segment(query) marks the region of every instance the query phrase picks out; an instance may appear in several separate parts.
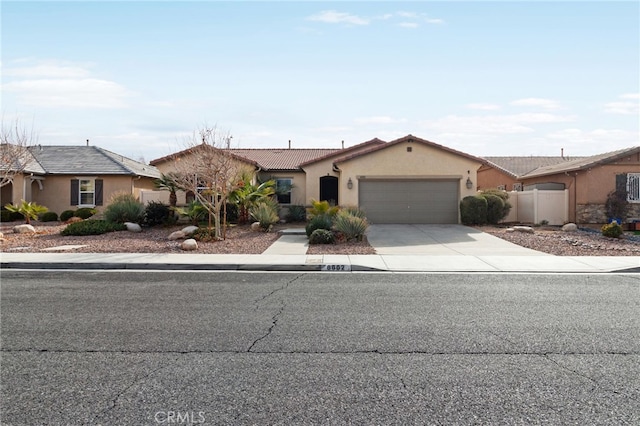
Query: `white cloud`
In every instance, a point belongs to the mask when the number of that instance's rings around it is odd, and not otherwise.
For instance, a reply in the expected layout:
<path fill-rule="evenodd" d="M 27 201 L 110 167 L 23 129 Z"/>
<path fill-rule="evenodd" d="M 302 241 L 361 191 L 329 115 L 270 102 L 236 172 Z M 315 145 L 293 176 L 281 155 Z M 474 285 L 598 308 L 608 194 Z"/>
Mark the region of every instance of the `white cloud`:
<path fill-rule="evenodd" d="M 400 27 L 407 28 L 417 28 L 419 25 L 417 23 L 413 22 L 403 22 L 398 24 Z"/>
<path fill-rule="evenodd" d="M 510 105 L 517 106 L 523 106 L 538 107 L 544 109 L 551 110 L 555 110 L 563 108 L 558 102 L 554 100 L 541 98 L 524 98 L 526 99 L 521 99 L 510 102 Z"/>
<path fill-rule="evenodd" d="M 327 10 L 311 16 L 307 18 L 308 20 L 321 22 L 334 24 L 339 23 L 343 23 L 357 25 L 368 25 L 370 21 L 369 19 L 359 17 L 359 16 L 349 14 L 349 13 L 340 12 L 333 10 Z"/>
<path fill-rule="evenodd" d="M 2 86 L 2 91 L 14 93 L 18 102 L 26 105 L 52 108 L 63 107 L 88 108 L 124 108 L 128 106 L 126 100 L 131 94 L 127 89 L 115 82 L 93 77 L 88 69 L 78 64 L 74 64 L 57 61 L 20 61 L 21 67 L 7 67 L 3 72 L 6 81 Z"/>
<path fill-rule="evenodd" d="M 426 18 L 425 21 L 426 23 L 431 24 L 443 24 L 445 21 L 441 19 L 435 18 Z"/>
<path fill-rule="evenodd" d="M 594 154 L 623 148 L 637 145 L 640 138 L 639 132 L 617 129 L 596 129 L 587 131 L 575 128 L 569 128 L 547 134 L 545 138 L 557 140 L 567 145 L 573 145 L 582 150 L 580 156 L 584 151 L 591 152 Z M 603 149 L 603 147 L 611 147 L 611 149 Z"/>
<path fill-rule="evenodd" d="M 499 105 L 486 103 L 471 103 L 466 105 L 465 104 L 466 108 L 480 110 L 499 110 L 501 107 Z"/>
<path fill-rule="evenodd" d="M 640 94 L 636 93 L 629 93 L 618 96 L 621 99 L 625 99 L 622 101 L 617 101 L 606 103 L 604 106 L 604 111 L 608 113 L 624 115 L 638 115 L 640 112 L 640 102 L 636 101 L 640 99 Z"/>
<path fill-rule="evenodd" d="M 91 78 L 84 78 L 80 79 L 37 79 L 14 81 L 3 85 L 2 89 L 16 94 L 20 102 L 31 106 L 52 107 L 108 108 L 122 108 L 127 106 L 125 100 L 129 95 L 128 91 L 123 87 L 111 81 Z"/>
<path fill-rule="evenodd" d="M 429 131 L 434 131 L 449 134 L 518 134 L 534 132 L 535 130 L 530 126 L 536 124 L 570 122 L 576 119 L 572 116 L 563 116 L 546 113 L 521 113 L 523 114 L 500 115 L 468 116 L 464 116 L 450 115 L 440 119 L 434 120 L 428 120 L 423 123 Z"/>
<path fill-rule="evenodd" d="M 404 123 L 408 121 L 405 119 L 398 119 L 387 116 L 373 116 L 369 117 L 364 117 L 355 119 L 356 124 L 362 125 L 367 124 L 389 124 Z"/>

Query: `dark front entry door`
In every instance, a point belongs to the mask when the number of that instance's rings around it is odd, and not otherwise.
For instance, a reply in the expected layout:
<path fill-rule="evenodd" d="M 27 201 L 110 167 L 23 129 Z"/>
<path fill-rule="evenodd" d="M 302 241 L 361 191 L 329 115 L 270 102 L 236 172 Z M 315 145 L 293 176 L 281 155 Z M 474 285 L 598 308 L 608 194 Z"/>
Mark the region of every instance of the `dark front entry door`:
<path fill-rule="evenodd" d="M 333 205 L 338 205 L 338 178 L 333 176 L 324 176 L 320 178 L 320 201 L 327 201 Z"/>

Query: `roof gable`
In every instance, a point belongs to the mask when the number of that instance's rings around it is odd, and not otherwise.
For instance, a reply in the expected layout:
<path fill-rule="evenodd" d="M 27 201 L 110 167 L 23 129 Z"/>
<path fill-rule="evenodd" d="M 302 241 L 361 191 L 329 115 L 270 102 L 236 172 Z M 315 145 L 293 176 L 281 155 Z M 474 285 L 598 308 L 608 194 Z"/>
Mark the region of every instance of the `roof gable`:
<path fill-rule="evenodd" d="M 488 166 L 493 167 L 515 178 L 516 177 L 533 171 L 539 168 L 564 163 L 575 160 L 585 158 L 587 157 L 572 157 L 550 156 L 493 156 L 489 157 L 482 157 L 488 161 Z"/>
<path fill-rule="evenodd" d="M 288 149 L 230 149 L 233 154 L 251 161 L 258 165 L 262 170 L 269 171 L 285 171 L 300 170 L 300 165 L 316 161 L 317 159 L 332 155 L 337 152 L 341 151 L 341 149 Z"/>
<path fill-rule="evenodd" d="M 413 142 L 422 144 L 434 148 L 481 163 L 481 164 L 485 164 L 486 160 L 469 154 L 446 147 L 424 139 L 419 138 L 410 134 L 403 137 L 387 143 L 377 145 L 365 150 L 341 157 L 335 160 L 334 163 L 337 164 L 344 162 L 363 156 L 386 149 L 398 144 L 406 142 Z"/>

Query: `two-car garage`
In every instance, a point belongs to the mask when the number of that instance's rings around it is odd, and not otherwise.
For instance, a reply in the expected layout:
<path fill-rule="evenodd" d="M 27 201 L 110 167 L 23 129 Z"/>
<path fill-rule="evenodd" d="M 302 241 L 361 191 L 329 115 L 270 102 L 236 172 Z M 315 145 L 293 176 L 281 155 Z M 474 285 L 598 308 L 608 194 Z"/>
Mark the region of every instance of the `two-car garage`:
<path fill-rule="evenodd" d="M 458 223 L 459 187 L 459 179 L 383 179 L 379 179 L 360 179 L 359 184 L 358 205 L 364 210 L 370 223 L 378 224 L 387 223 L 410 224 L 430 223 L 435 224 L 453 224 Z"/>

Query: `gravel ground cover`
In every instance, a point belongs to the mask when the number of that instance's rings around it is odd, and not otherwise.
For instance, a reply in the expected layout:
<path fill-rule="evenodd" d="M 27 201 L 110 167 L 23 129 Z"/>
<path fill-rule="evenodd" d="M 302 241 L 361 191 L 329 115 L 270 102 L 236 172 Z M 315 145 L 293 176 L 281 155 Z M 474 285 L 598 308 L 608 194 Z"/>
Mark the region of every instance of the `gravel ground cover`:
<path fill-rule="evenodd" d="M 180 249 L 180 241 L 169 241 L 168 237 L 171 232 L 181 229 L 183 226 L 146 228 L 142 233 L 133 233 L 125 231 L 114 232 L 95 236 L 61 236 L 60 232 L 66 225 L 37 222 L 33 224 L 36 229 L 36 235 L 16 234 L 12 232 L 12 227 L 23 222 L 13 222 L 0 224 L 0 231 L 5 235 L 0 247 L 2 252 L 22 252 L 35 253 L 45 250 L 50 252 L 111 253 L 183 253 L 187 255 L 194 252 L 185 252 Z M 504 227 L 483 226 L 478 229 L 513 243 L 532 249 L 559 256 L 640 256 L 640 238 L 628 236 L 620 239 L 612 239 L 601 236 L 598 232 L 591 232 L 583 230 L 570 233 L 563 232 L 557 227 L 538 227 L 533 234 L 507 231 Z M 215 242 L 199 242 L 197 252 L 203 254 L 260 254 L 280 237 L 278 230 L 293 227 L 289 224 L 279 225 L 270 233 L 257 232 L 251 231 L 249 226 L 231 226 L 227 232 L 227 240 Z M 346 243 L 331 245 L 314 245 L 309 247 L 307 254 L 376 254 L 374 250 L 365 239 L 363 242 Z M 82 247 L 66 250 L 52 248 L 70 245 L 77 245 Z"/>

